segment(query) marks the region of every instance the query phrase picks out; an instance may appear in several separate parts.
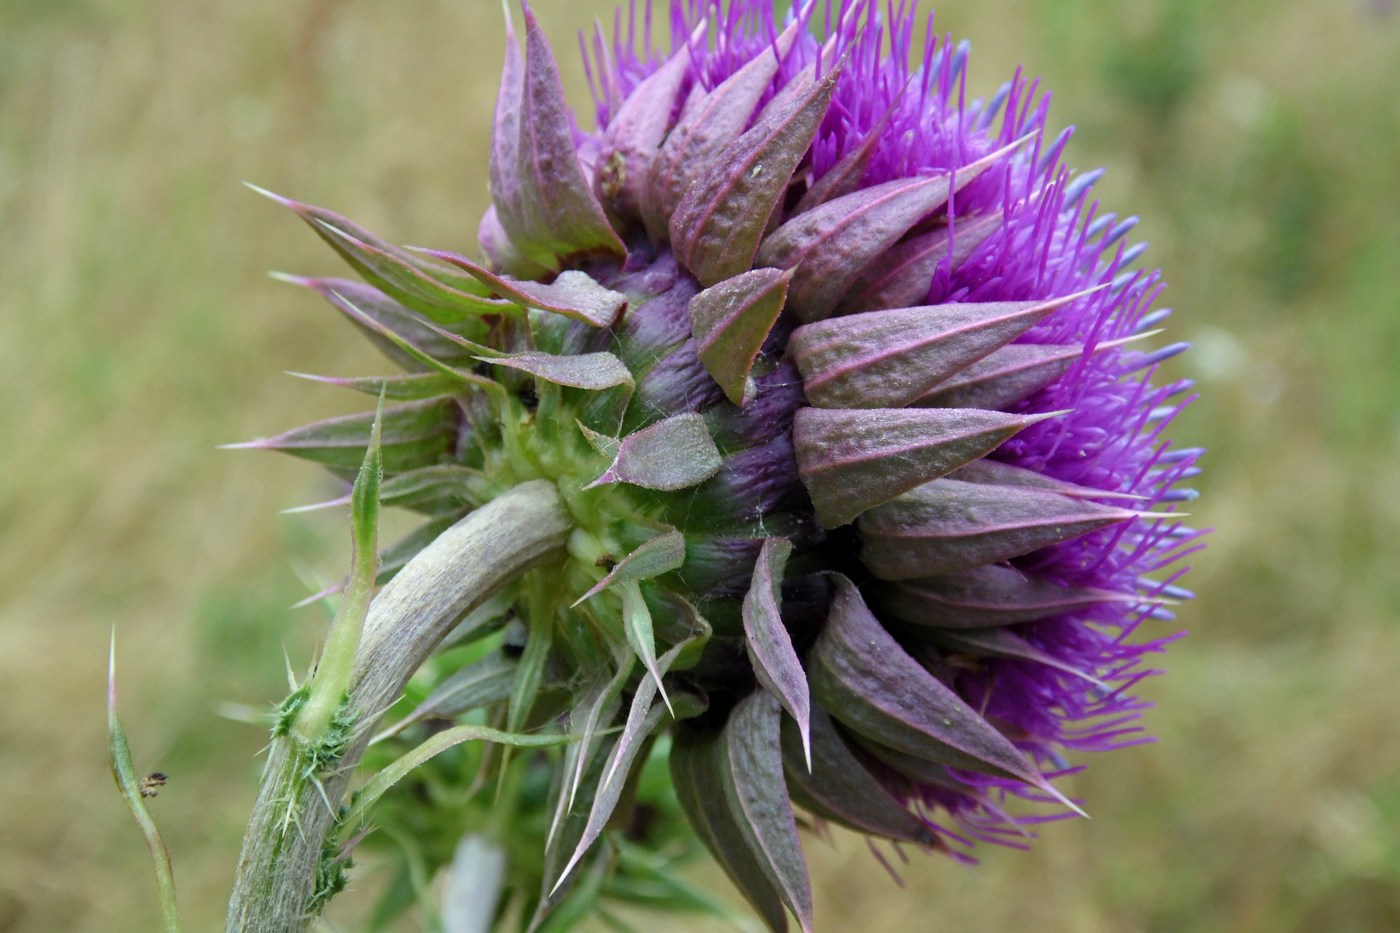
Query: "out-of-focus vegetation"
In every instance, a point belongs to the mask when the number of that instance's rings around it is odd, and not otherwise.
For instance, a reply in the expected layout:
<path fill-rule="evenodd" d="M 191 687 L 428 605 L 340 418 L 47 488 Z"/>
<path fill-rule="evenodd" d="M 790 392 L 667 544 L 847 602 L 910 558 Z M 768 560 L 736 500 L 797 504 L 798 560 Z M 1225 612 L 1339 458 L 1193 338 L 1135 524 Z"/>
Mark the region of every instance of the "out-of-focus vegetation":
<path fill-rule="evenodd" d="M 238 0 L 4 0 L 0 5 L 0 676 L 0 930 L 149 931 L 159 916 L 145 850 L 107 774 L 102 693 L 108 630 L 116 623 L 122 710 L 138 767 L 171 775 L 151 808 L 171 847 L 187 929 L 217 928 L 256 780 L 264 732 L 221 714 L 263 710 L 283 692 L 283 647 L 300 667 L 325 625 L 320 610 L 286 608 L 346 566 L 346 524 L 341 516 L 278 516 L 277 511 L 326 492 L 312 467 L 214 447 L 343 410 L 355 400 L 281 377 L 282 369 L 351 374 L 377 371 L 375 354 L 313 298 L 265 279 L 264 269 L 335 272 L 335 259 L 298 221 L 237 185 L 242 178 L 348 213 L 389 238 L 469 250 L 485 198 L 486 137 L 500 60 L 499 6 L 492 0 Z M 1400 928 L 1400 417 L 1400 10 L 1385 0 L 950 1 L 939 12 L 939 28 L 974 39 L 972 88 L 986 94 L 1020 63 L 1057 92 L 1052 123 L 1078 122 L 1070 162 L 1111 169 L 1098 191 L 1112 210 L 1141 214 L 1152 261 L 1167 269 L 1174 335 L 1196 342 L 1175 372 L 1197 378 L 1202 398 L 1176 428 L 1180 442 L 1210 446 L 1195 516 L 1217 530 L 1191 581 L 1201 597 L 1180 614 L 1191 634 L 1164 659 L 1169 675 L 1147 684 L 1157 744 L 1115 754 L 1069 784 L 1096 818 L 1048 825 L 1031 853 L 988 849 L 978 870 L 914 855 L 899 892 L 854 838 L 810 842 L 821 929 L 1113 931 L 1367 931 Z M 600 11 L 562 0 L 535 4 L 566 60 L 570 35 Z M 365 864 L 354 886 L 372 894 L 378 879 Z"/>

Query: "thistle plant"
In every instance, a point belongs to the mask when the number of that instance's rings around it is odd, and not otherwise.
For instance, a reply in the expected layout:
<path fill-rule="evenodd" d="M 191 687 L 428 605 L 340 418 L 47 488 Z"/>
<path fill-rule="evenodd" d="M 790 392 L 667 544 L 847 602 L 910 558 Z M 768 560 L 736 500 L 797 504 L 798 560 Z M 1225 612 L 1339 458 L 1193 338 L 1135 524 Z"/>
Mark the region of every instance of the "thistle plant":
<path fill-rule="evenodd" d="M 449 893 L 476 878 L 476 920 L 558 929 L 617 898 L 710 906 L 669 873 L 668 860 L 702 844 L 769 928 L 812 927 L 812 896 L 798 828 L 830 825 L 967 861 L 979 842 L 1024 846 L 1035 823 L 1081 812 L 1055 782 L 1082 766 L 1081 754 L 1143 741 L 1134 689 L 1169 636 L 1143 624 L 1169 618 L 1182 558 L 1200 545 L 1175 509 L 1199 452 L 1172 448 L 1162 432 L 1188 401 L 1186 383 L 1154 383 L 1157 365 L 1184 345 L 1151 349 L 1161 281 L 1125 238 L 1134 223 L 1100 211 L 1090 192 L 1100 173 L 1075 174 L 1062 163 L 1070 133 L 1046 135 L 1048 96 L 1019 74 L 988 101 L 965 101 L 966 48 L 928 33 L 917 57 L 915 13 L 870 2 L 797 6 L 780 17 L 756 0 L 674 0 L 669 7 L 670 52 L 655 51 L 664 18 L 649 8 L 586 43 L 598 129 L 579 130 L 564 101 L 555 56 L 527 7 L 522 47 L 510 21 L 490 155 L 491 200 L 473 253 L 395 246 L 335 213 L 275 195 L 348 262 L 360 279 L 282 277 L 320 294 L 404 371 L 391 376 L 316 379 L 379 397 L 381 409 L 302 427 L 247 445 L 306 457 L 345 480 L 354 518 L 355 562 L 318 667 L 281 707 L 262 792 L 247 833 L 228 928 L 300 930 L 340 887 L 365 830 L 380 827 L 407 856 L 384 911 L 410 900 L 414 882 L 450 865 Z M 379 552 L 375 519 L 381 503 L 422 514 L 422 528 Z M 384 793 L 399 779 L 417 781 L 418 794 Z M 371 777 L 350 794 L 358 765 Z"/>

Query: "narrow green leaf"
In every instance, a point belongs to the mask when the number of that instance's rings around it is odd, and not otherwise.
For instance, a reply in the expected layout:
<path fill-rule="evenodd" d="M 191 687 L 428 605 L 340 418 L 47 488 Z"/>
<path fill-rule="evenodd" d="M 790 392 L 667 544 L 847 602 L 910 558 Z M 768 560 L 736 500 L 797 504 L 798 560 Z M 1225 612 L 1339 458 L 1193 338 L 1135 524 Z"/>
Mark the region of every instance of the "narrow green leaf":
<path fill-rule="evenodd" d="M 305 745 L 314 745 L 323 739 L 337 709 L 347 696 L 364 623 L 374 589 L 378 566 L 377 538 L 383 465 L 381 442 L 384 406 L 382 398 L 375 415 L 363 461 L 351 492 L 352 567 L 349 578 L 310 684 L 310 694 L 291 725 L 291 734 Z"/>
<path fill-rule="evenodd" d="M 608 758 L 594 796 L 586 824 L 572 856 L 564 867 L 550 892 L 551 896 L 557 891 L 602 832 L 621 798 L 622 792 L 633 763 L 645 740 L 656 728 L 666 711 L 653 705 L 656 690 L 654 681 L 643 681 L 639 686 L 620 737 Z"/>
<path fill-rule="evenodd" d="M 179 933 L 180 929 L 178 918 L 172 868 L 168 849 L 145 805 L 143 784 L 133 765 L 127 738 L 118 718 L 115 676 L 115 631 L 114 627 L 109 650 L 109 665 L 107 715 L 110 765 L 115 782 L 146 842 L 153 864 L 165 933 Z"/>
<path fill-rule="evenodd" d="M 450 675 L 404 718 L 373 738 L 372 744 L 397 734 L 425 719 L 432 717 L 452 717 L 468 711 L 503 701 L 509 697 L 518 662 L 499 651 L 492 652 Z"/>
<path fill-rule="evenodd" d="M 663 711 L 653 705 L 660 682 L 659 676 L 654 679 L 644 679 L 639 683 L 624 727 L 599 776 L 588 818 L 572 855 L 559 874 L 547 896 L 552 896 L 560 887 L 605 827 L 620 799 L 634 762 L 647 739 L 659 724 Z M 706 698 L 687 691 L 676 700 L 680 718 L 692 718 L 703 712 L 708 702 Z M 674 646 L 659 659 L 656 666 L 662 674 L 666 672 L 688 644 L 688 640 Z M 696 632 L 695 638 L 708 637 L 708 631 Z M 673 710 L 671 714 L 674 719 L 678 714 Z"/>
<path fill-rule="evenodd" d="M 533 600 L 530 609 L 528 635 L 510 695 L 507 716 L 507 729 L 515 733 L 522 729 L 540 691 L 544 667 L 552 645 L 551 631 L 553 623 L 552 613 L 548 608 L 538 607 Z"/>
<path fill-rule="evenodd" d="M 581 735 L 580 741 L 566 750 L 561 788 L 546 842 L 546 848 L 551 849 L 557 834 L 572 811 L 577 794 L 584 781 L 595 750 L 593 740 L 601 722 L 612 720 L 619 705 L 618 698 L 634 667 L 635 657 L 628 646 L 620 646 L 615 655 L 616 671 L 611 677 L 598 677 L 588 691 L 581 695 L 570 712 L 570 728 Z"/>
<path fill-rule="evenodd" d="M 639 582 L 629 581 L 620 585 L 624 626 L 629 643 L 650 674 L 666 705 L 670 710 L 671 704 L 661 679 L 662 673 L 658 668 L 651 614 L 641 593 Z"/>
<path fill-rule="evenodd" d="M 360 792 L 350 810 L 340 821 L 343 826 L 355 826 L 363 823 L 370 807 L 382 797 L 384 793 L 418 767 L 442 752 L 468 741 L 484 741 L 510 747 L 529 748 L 552 747 L 577 742 L 578 736 L 570 734 L 540 735 L 526 735 L 475 725 L 464 725 L 451 728 L 436 734 L 374 775 Z"/>
<path fill-rule="evenodd" d="M 641 545 L 625 557 L 600 581 L 572 604 L 571 609 L 598 593 L 617 585 L 649 579 L 677 569 L 683 565 L 685 557 L 685 537 L 680 531 L 672 530 L 649 540 Z"/>

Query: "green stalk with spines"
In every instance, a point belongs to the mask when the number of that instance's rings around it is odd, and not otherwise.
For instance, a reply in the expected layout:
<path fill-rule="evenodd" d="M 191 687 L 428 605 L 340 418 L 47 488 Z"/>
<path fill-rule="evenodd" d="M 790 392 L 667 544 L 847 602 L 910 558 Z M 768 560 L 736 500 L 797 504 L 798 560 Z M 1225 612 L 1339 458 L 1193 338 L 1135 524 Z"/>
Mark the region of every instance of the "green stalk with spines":
<path fill-rule="evenodd" d="M 378 569 L 377 533 L 383 468 L 381 442 L 383 399 L 381 395 L 365 456 L 352 489 L 352 571 L 310 685 L 310 693 L 289 727 L 291 736 L 304 745 L 314 748 L 327 739 L 338 710 L 345 705 L 356 656 Z"/>
<path fill-rule="evenodd" d="M 379 415 L 352 492 L 352 574 L 314 675 L 282 704 L 260 793 L 246 834 L 227 923 L 228 930 L 300 931 L 344 883 L 348 861 L 340 835 L 346 824 L 342 802 L 355 768 L 369 740 L 369 728 L 400 695 L 403 685 L 460 618 L 532 567 L 562 552 L 573 523 L 552 483 L 533 479 L 504 492 L 445 532 L 401 571 L 379 596 L 371 602 L 378 561 L 376 536 L 382 468 Z"/>

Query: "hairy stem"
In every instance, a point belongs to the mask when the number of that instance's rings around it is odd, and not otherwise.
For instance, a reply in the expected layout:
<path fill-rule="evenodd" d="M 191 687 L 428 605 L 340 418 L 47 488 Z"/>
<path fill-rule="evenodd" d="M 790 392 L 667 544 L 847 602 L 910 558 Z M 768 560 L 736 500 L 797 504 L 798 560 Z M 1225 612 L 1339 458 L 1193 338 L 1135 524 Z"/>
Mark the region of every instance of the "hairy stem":
<path fill-rule="evenodd" d="M 257 800 L 245 836 L 227 920 L 227 930 L 289 933 L 305 929 L 314 917 L 337 866 L 333 835 L 339 810 L 354 771 L 380 716 L 399 696 L 407 681 L 457 621 L 517 576 L 552 559 L 563 550 L 573 523 L 552 483 L 536 480 L 521 484 L 461 520 L 408 563 L 371 603 L 356 658 L 344 714 L 355 724 L 349 742 L 328 767 L 324 751 L 305 745 L 289 734 L 274 739 Z"/>

